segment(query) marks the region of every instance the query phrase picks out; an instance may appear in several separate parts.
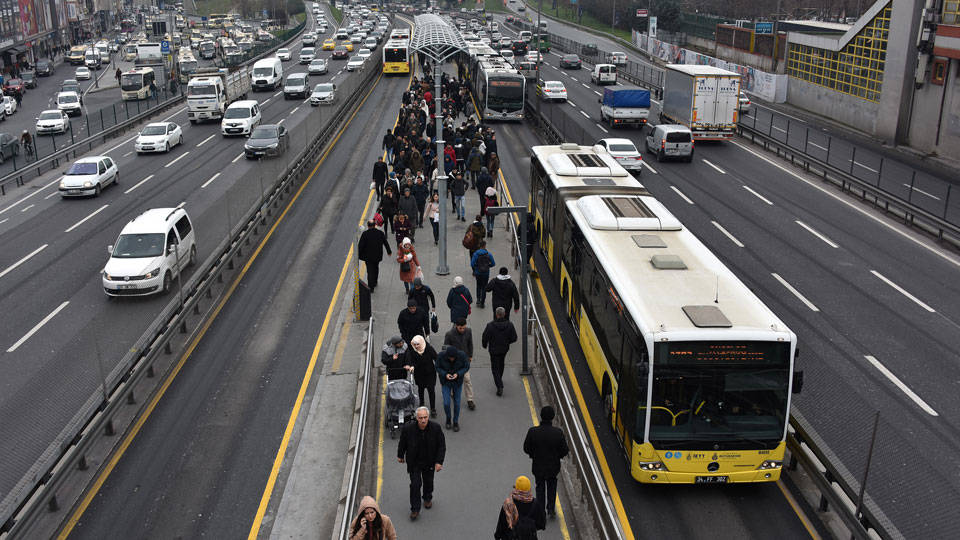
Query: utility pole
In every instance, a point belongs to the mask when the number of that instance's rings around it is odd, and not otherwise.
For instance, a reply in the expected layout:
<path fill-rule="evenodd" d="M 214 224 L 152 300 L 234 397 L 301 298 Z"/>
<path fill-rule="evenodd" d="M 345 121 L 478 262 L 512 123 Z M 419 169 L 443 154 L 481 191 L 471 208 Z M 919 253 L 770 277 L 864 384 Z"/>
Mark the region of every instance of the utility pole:
<path fill-rule="evenodd" d="M 507 214 L 509 219 L 511 214 L 518 214 L 520 218 L 519 228 L 520 232 L 519 252 L 520 262 L 520 278 L 519 283 L 521 299 L 522 334 L 521 343 L 522 358 L 521 375 L 529 375 L 531 372 L 529 367 L 528 356 L 529 316 L 528 312 L 529 304 L 528 285 L 527 228 L 527 208 L 523 206 L 487 207 L 487 214 Z"/>
<path fill-rule="evenodd" d="M 542 0 L 539 0 L 538 5 L 537 20 L 536 43 L 537 58 L 536 67 L 536 77 L 538 90 L 542 84 L 540 67 L 542 63 L 541 52 L 541 22 Z M 540 116 L 541 108 L 541 99 L 537 98 L 536 101 L 537 115 Z"/>

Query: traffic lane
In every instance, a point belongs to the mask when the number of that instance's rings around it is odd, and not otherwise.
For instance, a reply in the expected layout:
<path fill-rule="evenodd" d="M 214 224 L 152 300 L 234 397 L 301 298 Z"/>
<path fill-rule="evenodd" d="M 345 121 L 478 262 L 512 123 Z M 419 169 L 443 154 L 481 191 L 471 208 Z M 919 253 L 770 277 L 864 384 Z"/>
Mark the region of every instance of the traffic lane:
<path fill-rule="evenodd" d="M 367 165 L 376 159 L 380 147 L 368 143 L 393 125 L 396 102 L 408 79 L 383 79 L 294 205 L 194 353 L 158 407 L 112 473 L 74 533 L 79 539 L 124 536 L 200 536 L 206 534 L 235 538 L 248 533 L 299 384 L 312 351 L 346 255 L 352 245 L 369 190 Z"/>

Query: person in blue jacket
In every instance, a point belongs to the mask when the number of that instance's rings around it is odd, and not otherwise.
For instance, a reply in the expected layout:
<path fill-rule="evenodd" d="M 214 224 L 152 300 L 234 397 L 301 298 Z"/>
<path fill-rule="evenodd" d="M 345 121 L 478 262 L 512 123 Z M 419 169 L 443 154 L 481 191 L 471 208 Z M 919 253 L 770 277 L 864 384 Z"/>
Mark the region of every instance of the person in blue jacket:
<path fill-rule="evenodd" d="M 476 288 L 477 304 L 479 308 L 483 308 L 485 303 L 486 291 L 486 286 L 489 280 L 490 270 L 496 263 L 492 255 L 486 248 L 486 242 L 482 240 L 478 243 L 478 248 L 473 254 L 471 258 L 471 268 L 476 279 L 477 289 Z"/>
<path fill-rule="evenodd" d="M 442 396 L 446 421 L 446 428 L 458 432 L 460 428 L 459 423 L 461 393 L 464 377 L 470 366 L 465 353 L 449 345 L 438 355 L 436 363 L 436 371 L 441 383 Z M 451 399 L 453 403 L 453 414 L 451 417 Z"/>
<path fill-rule="evenodd" d="M 472 295 L 467 287 L 463 285 L 463 278 L 457 275 L 454 279 L 454 286 L 449 290 L 446 303 L 450 311 L 450 321 L 455 322 L 459 319 L 465 319 L 469 316 L 471 309 L 470 307 L 473 301 Z"/>

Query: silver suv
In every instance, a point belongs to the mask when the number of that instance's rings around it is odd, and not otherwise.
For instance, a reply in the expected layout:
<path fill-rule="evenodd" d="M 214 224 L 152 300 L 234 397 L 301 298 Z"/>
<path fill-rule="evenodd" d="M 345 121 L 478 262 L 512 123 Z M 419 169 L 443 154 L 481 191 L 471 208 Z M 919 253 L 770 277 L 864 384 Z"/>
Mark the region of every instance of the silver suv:
<path fill-rule="evenodd" d="M 648 124 L 645 140 L 645 145 L 648 152 L 656 154 L 658 163 L 668 158 L 681 158 L 687 162 L 691 162 L 694 155 L 694 143 L 691 130 L 685 126 L 676 124 L 662 124 L 654 126 Z"/>

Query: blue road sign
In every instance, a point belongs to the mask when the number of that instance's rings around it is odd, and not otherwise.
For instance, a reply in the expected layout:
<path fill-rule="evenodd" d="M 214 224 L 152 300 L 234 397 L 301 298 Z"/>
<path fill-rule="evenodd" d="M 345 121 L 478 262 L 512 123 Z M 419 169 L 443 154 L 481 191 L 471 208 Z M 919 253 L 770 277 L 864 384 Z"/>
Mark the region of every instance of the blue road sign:
<path fill-rule="evenodd" d="M 754 30 L 755 34 L 773 34 L 773 22 L 756 22 Z"/>
<path fill-rule="evenodd" d="M 205 21 L 204 22 L 208 20 L 207 16 L 201 16 L 201 21 Z"/>
<path fill-rule="evenodd" d="M 161 41 L 161 53 L 164 54 L 169 54 L 170 52 L 170 42 L 166 40 L 162 40 L 164 41 Z"/>

